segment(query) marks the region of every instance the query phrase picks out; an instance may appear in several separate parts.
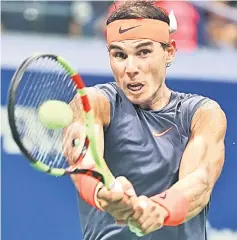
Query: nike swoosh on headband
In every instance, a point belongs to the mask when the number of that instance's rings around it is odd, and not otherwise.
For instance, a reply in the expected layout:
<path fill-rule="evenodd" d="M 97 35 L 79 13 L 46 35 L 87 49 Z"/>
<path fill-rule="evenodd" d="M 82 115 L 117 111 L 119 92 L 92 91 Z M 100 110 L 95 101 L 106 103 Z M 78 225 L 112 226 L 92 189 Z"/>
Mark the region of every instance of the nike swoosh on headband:
<path fill-rule="evenodd" d="M 130 30 L 138 27 L 142 25 L 136 25 L 138 26 L 134 26 L 129 28 L 123 29 L 120 27 L 119 30 L 120 35 L 121 34 Z"/>

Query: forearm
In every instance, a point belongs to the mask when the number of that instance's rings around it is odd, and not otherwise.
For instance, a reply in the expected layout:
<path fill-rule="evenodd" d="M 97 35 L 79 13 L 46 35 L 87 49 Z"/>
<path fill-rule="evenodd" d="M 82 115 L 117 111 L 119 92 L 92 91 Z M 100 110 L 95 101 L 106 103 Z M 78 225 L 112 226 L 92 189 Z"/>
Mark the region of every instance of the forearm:
<path fill-rule="evenodd" d="M 198 169 L 193 172 L 187 175 L 171 187 L 170 190 L 174 189 L 180 192 L 188 201 L 188 213 L 186 217 L 186 221 L 194 217 L 200 213 L 204 207 L 208 204 L 210 197 L 210 193 L 212 188 L 210 185 L 207 171 L 204 169 Z"/>
<path fill-rule="evenodd" d="M 193 117 L 191 129 L 191 135 L 188 143 L 182 157 L 179 170 L 179 178 L 178 182 L 161 194 L 151 197 L 160 205 L 167 210 L 168 214 L 165 224 L 169 226 L 176 226 L 198 215 L 205 207 L 208 204 L 213 187 L 221 172 L 224 163 L 225 149 L 224 141 L 226 129 L 226 120 L 224 112 L 220 108 L 218 104 L 211 102 L 211 103 L 199 108 Z"/>
<path fill-rule="evenodd" d="M 151 197 L 151 200 L 159 205 L 167 211 L 167 215 L 164 221 L 164 226 L 177 226 L 190 219 L 197 215 L 207 204 L 209 200 L 210 192 L 210 188 L 208 182 L 208 176 L 205 170 L 198 169 L 193 172 L 187 175 L 181 179 L 175 184 L 173 186 L 162 193 Z"/>

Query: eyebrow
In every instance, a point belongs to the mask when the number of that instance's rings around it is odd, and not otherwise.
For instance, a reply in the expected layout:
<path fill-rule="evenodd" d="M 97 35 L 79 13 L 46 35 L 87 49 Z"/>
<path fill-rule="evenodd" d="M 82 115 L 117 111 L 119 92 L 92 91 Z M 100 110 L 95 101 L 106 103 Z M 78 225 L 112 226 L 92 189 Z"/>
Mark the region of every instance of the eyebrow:
<path fill-rule="evenodd" d="M 144 42 L 140 44 L 139 44 L 134 48 L 137 49 L 138 49 L 142 47 L 148 46 L 152 46 L 153 44 L 153 42 Z M 110 45 L 108 50 L 111 51 L 109 50 L 115 49 L 123 51 L 123 48 L 119 46 L 112 44 Z"/>
<path fill-rule="evenodd" d="M 108 49 L 109 51 L 113 49 L 122 50 L 123 52 L 123 48 L 113 44 L 111 44 Z"/>
<path fill-rule="evenodd" d="M 139 44 L 135 47 L 136 49 L 147 46 L 152 46 L 153 44 L 153 42 L 149 42 L 151 41 L 147 42 L 144 42 L 140 44 Z"/>

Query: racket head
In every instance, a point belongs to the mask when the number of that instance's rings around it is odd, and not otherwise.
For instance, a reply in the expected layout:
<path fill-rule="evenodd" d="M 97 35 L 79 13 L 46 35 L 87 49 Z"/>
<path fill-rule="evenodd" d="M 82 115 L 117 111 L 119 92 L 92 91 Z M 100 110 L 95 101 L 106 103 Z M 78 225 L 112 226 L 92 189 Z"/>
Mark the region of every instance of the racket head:
<path fill-rule="evenodd" d="M 62 141 L 63 133 L 63 129 L 49 130 L 41 124 L 37 116 L 37 112 L 42 103 L 48 100 L 56 99 L 68 103 L 79 93 L 83 109 L 81 112 L 84 118 L 84 111 L 90 112 L 90 103 L 85 91 L 85 85 L 78 73 L 61 57 L 51 54 L 37 54 L 24 60 L 13 76 L 10 85 L 8 95 L 8 119 L 13 138 L 21 151 L 36 169 L 54 176 L 62 176 L 68 174 L 86 172 L 78 168 L 78 164 L 85 156 L 89 147 L 89 139 L 86 133 L 81 141 L 79 155 L 75 164 L 69 164 L 65 156 L 63 156 L 63 149 L 59 142 Z M 55 159 L 55 154 L 62 163 L 51 163 L 46 159 L 50 157 Z M 40 148 L 41 142 L 46 141 L 50 146 L 46 149 Z M 61 97 L 65 90 L 70 93 L 65 97 Z M 60 90 L 54 88 L 60 86 L 61 92 L 53 94 Z M 51 143 L 46 140 L 56 141 L 58 144 Z M 27 139 L 27 134 L 32 136 Z M 61 146 L 57 150 L 57 144 Z M 39 148 L 38 150 L 31 150 L 35 148 Z M 41 155 L 40 156 L 40 151 L 44 151 Z M 52 153 L 52 149 L 57 152 Z M 57 76 L 57 80 L 53 79 Z M 87 121 L 86 117 L 84 120 Z M 30 140 L 32 144 L 30 145 Z"/>

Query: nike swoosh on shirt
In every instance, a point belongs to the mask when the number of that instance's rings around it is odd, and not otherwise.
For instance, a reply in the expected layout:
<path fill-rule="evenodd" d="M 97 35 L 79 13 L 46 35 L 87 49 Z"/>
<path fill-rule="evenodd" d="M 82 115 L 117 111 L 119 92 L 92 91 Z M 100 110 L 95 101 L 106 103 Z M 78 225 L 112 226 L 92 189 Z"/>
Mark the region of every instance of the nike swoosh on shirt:
<path fill-rule="evenodd" d="M 121 34 L 130 30 L 138 27 L 142 25 L 138 25 L 136 26 L 124 29 L 121 29 L 121 26 L 119 29 L 119 33 Z"/>
<path fill-rule="evenodd" d="M 173 127 L 171 127 L 166 130 L 160 133 L 157 133 L 153 131 L 153 135 L 156 137 L 161 137 L 162 136 L 171 130 Z"/>

